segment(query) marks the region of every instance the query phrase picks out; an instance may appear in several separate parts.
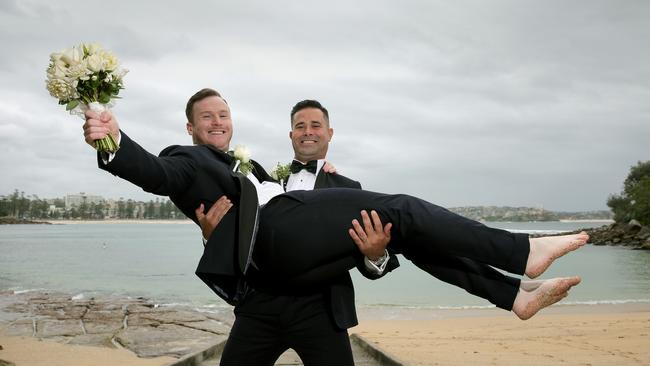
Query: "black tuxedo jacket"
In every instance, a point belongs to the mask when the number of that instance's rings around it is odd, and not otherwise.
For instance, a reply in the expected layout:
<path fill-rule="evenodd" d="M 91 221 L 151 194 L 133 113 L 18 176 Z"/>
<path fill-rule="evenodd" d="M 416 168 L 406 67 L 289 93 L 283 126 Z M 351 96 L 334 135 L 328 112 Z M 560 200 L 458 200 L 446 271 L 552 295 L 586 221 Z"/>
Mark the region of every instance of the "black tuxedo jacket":
<path fill-rule="evenodd" d="M 352 280 L 349 273 L 346 272 L 331 281 L 326 292 L 332 313 L 335 324 L 341 329 L 346 329 L 357 325 L 358 321 L 356 313 L 354 291 Z M 360 183 L 345 177 L 339 174 L 333 174 L 325 173 L 321 168 L 316 180 L 314 189 L 329 188 L 348 188 L 361 189 Z M 396 256 L 391 254 L 385 270 L 381 275 L 369 272 L 362 261 L 356 266 L 363 275 L 370 279 L 376 279 L 381 277 L 399 266 L 398 260 Z"/>
<path fill-rule="evenodd" d="M 248 270 L 258 215 L 257 193 L 252 183 L 241 174 L 232 171 L 235 162 L 233 157 L 208 145 L 171 146 L 163 150 L 158 157 L 149 153 L 128 137 L 125 133 L 121 132 L 120 148 L 110 163 L 104 165 L 99 155 L 99 167 L 129 181 L 148 192 L 169 197 L 176 206 L 188 217 L 198 224 L 194 211 L 202 203 L 208 208 L 222 195 L 227 195 L 234 205 L 222 220 L 209 239 L 197 268 L 196 273 L 210 288 L 232 306 L 239 301 L 245 289 L 243 274 Z M 274 181 L 259 164 L 253 162 L 254 168 L 253 173 L 261 181 Z"/>

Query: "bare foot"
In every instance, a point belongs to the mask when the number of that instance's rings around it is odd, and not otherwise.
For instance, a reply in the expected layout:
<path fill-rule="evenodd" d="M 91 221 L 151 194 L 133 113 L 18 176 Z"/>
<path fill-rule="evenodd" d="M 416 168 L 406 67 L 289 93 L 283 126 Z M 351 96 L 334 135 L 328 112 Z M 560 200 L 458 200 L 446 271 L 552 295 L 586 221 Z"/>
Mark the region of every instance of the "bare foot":
<path fill-rule="evenodd" d="M 570 288 L 580 283 L 581 279 L 577 277 L 556 278 L 543 281 L 536 289 L 532 291 L 520 290 L 515 299 L 512 310 L 521 320 L 526 320 L 535 315 L 538 311 L 555 303 L 567 296 Z"/>
<path fill-rule="evenodd" d="M 531 292 L 535 290 L 545 282 L 547 280 L 521 280 L 520 285 L 520 289 L 529 292 Z"/>
<path fill-rule="evenodd" d="M 530 238 L 530 251 L 526 267 L 525 274 L 530 278 L 535 278 L 542 274 L 552 263 L 556 259 L 571 251 L 575 250 L 586 244 L 589 238 L 587 233 L 584 231 L 578 234 L 559 236 L 554 236 L 535 238 Z"/>

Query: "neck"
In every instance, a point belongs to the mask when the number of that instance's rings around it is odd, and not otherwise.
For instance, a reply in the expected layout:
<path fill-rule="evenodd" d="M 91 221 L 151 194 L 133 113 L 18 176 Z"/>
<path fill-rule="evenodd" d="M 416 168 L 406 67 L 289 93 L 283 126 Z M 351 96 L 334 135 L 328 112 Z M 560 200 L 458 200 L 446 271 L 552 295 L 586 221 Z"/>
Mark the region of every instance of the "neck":
<path fill-rule="evenodd" d="M 314 160 L 320 160 L 325 159 L 324 157 L 320 158 L 304 158 L 294 157 L 293 159 L 302 163 L 303 164 L 307 164 L 309 161 Z"/>

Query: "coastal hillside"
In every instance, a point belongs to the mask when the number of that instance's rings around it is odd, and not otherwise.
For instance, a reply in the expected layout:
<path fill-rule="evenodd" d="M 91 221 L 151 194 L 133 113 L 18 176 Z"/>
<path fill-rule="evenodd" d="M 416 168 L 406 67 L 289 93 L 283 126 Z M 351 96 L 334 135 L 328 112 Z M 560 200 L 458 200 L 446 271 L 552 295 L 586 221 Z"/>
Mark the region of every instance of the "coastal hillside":
<path fill-rule="evenodd" d="M 541 221 L 581 220 L 609 220 L 613 219 L 613 215 L 611 211 L 607 210 L 595 211 L 573 212 L 558 212 L 546 210 L 542 208 L 524 207 L 496 206 L 466 206 L 464 207 L 451 207 L 449 210 L 465 217 L 479 221 L 507 221 L 518 222 Z"/>

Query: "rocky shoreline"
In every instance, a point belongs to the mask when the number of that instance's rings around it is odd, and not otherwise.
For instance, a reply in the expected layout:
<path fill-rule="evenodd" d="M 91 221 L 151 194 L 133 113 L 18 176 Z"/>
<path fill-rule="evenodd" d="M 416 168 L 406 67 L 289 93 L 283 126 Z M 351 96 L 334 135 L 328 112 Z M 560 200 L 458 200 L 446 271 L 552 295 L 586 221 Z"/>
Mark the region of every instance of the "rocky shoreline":
<path fill-rule="evenodd" d="M 232 311 L 207 313 L 181 306 L 160 306 L 145 298 L 97 298 L 79 299 L 68 295 L 40 292 L 31 292 L 21 293 L 5 292 L 0 294 L 0 325 L 6 335 L 31 337 L 69 344 L 101 346 L 113 348 L 126 348 L 141 357 L 169 356 L 179 358 L 198 352 L 222 342 L 227 338 L 233 321 Z"/>
<path fill-rule="evenodd" d="M 650 250 L 650 227 L 641 225 L 637 220 L 632 220 L 628 223 L 615 223 L 597 228 L 578 230 L 572 233 L 577 233 L 581 231 L 586 231 L 590 236 L 589 242 L 594 245 L 601 246 L 605 245 L 616 246 L 621 246 L 628 247 L 632 249 Z"/>
<path fill-rule="evenodd" d="M 40 224 L 51 225 L 51 222 L 43 221 L 36 221 L 25 219 L 20 219 L 12 217 L 0 217 L 0 225 L 4 225 L 25 224 Z"/>

